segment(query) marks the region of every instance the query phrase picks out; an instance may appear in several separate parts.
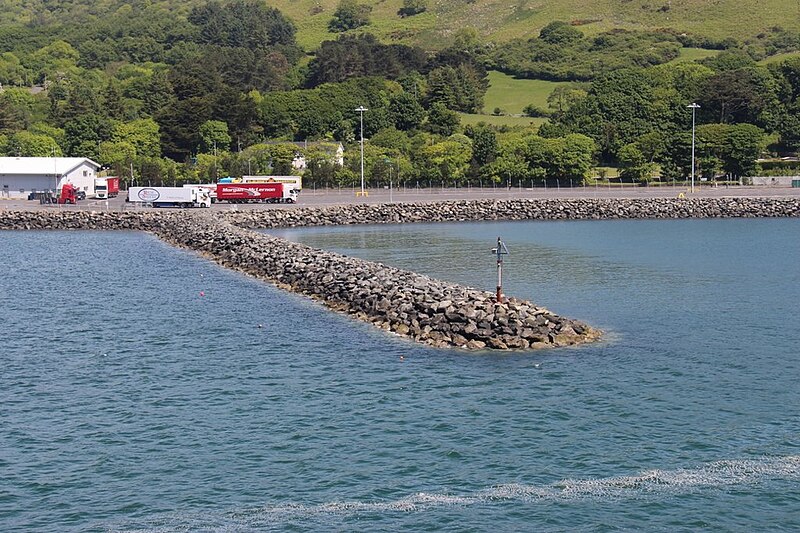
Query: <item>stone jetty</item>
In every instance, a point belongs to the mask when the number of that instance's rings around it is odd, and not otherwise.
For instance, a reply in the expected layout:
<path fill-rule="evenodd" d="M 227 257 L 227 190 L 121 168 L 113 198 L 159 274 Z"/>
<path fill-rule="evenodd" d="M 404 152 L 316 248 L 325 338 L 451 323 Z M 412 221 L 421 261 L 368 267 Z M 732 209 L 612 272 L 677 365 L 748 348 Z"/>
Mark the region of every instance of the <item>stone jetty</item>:
<path fill-rule="evenodd" d="M 384 265 L 310 247 L 237 227 L 204 213 L 181 217 L 154 231 L 164 241 L 197 251 L 227 267 L 241 271 L 291 291 L 309 296 L 332 308 L 391 332 L 436 347 L 462 347 L 472 349 L 522 349 L 579 344 L 599 337 L 599 332 L 582 323 L 559 316 L 525 301 L 513 299 L 498 304 L 493 293 L 470 288 Z"/>
<path fill-rule="evenodd" d="M 483 200 L 409 204 L 346 205 L 318 208 L 239 210 L 184 210 L 101 212 L 77 211 L 0 211 L 0 229 L 73 229 L 150 231 L 169 243 L 198 252 L 228 268 L 239 270 L 288 290 L 310 296 L 329 307 L 396 334 L 436 347 L 462 347 L 468 349 L 525 349 L 575 345 L 599 339 L 600 332 L 581 322 L 562 317 L 529 302 L 511 298 L 498 304 L 493 293 L 429 278 L 415 273 L 298 244 L 246 229 L 329 225 L 494 220 L 587 220 L 633 218 L 790 217 L 800 216 L 800 198 L 721 198 L 717 199 L 611 199 Z"/>

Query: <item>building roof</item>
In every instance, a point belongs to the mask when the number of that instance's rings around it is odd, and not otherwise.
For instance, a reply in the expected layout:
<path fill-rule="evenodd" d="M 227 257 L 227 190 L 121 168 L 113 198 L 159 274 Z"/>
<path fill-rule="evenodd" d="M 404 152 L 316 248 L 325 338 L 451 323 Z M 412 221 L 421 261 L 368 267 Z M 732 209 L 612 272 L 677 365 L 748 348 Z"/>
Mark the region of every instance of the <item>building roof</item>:
<path fill-rule="evenodd" d="M 263 144 L 272 145 L 293 145 L 299 148 L 308 149 L 309 147 L 326 148 L 337 150 L 344 147 L 340 141 L 330 141 L 324 140 L 322 141 L 267 141 Z"/>
<path fill-rule="evenodd" d="M 52 175 L 54 174 L 63 175 L 83 164 L 87 163 L 97 169 L 101 168 L 99 164 L 88 158 L 70 157 L 0 157 L 0 175 Z"/>

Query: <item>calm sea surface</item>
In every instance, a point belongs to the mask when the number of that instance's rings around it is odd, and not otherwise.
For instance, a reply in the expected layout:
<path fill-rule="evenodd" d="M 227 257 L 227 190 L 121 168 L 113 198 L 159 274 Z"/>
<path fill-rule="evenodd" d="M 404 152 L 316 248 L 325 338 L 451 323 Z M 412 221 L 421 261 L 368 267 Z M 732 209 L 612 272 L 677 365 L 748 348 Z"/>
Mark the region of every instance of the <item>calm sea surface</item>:
<path fill-rule="evenodd" d="M 146 234 L 101 232 L 2 232 L 0 242 L 0 531 L 619 531 L 798 531 L 800 520 L 800 219 L 497 223 L 352 227 L 274 232 L 289 238 L 488 290 L 495 288 L 495 262 L 489 251 L 499 234 L 512 252 L 505 260 L 505 291 L 606 330 L 606 341 L 589 347 L 529 353 L 468 353 L 417 346 L 167 245 Z"/>

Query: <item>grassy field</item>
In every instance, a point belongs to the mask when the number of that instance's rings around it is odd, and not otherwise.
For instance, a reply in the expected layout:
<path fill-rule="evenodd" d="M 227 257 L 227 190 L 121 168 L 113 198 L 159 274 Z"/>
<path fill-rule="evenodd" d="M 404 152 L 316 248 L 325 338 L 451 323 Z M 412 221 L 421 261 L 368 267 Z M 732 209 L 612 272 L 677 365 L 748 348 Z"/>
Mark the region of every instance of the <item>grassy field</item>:
<path fill-rule="evenodd" d="M 496 0 L 428 0 L 428 12 L 411 17 L 401 18 L 396 13 L 403 5 L 403 0 L 358 0 L 372 7 L 371 24 L 367 29 L 385 41 L 411 43 L 430 49 L 438 49 L 452 43 L 453 35 L 461 28 L 474 28 L 484 40 L 502 42 L 514 38 L 528 38 L 537 36 L 540 28 L 554 20 L 570 21 L 589 36 L 613 28 L 638 29 L 672 28 L 679 31 L 721 38 L 730 36 L 740 39 L 753 36 L 774 26 L 800 31 L 800 19 L 797 15 L 797 0 L 650 0 L 638 2 L 615 0 Z M 327 32 L 327 25 L 340 0 L 271 0 L 268 4 L 279 9 L 293 19 L 298 28 L 298 42 L 308 50 L 312 50 L 323 40 L 336 37 Z"/>
<path fill-rule="evenodd" d="M 788 59 L 796 58 L 800 58 L 800 52 L 789 52 L 787 53 L 777 54 L 759 61 L 759 65 L 760 64 L 764 65 L 774 63 L 778 63 Z"/>
<path fill-rule="evenodd" d="M 490 86 L 484 99 L 484 111 L 491 114 L 495 108 L 500 108 L 503 114 L 522 114 L 525 107 L 530 103 L 547 110 L 547 98 L 554 89 L 560 86 L 571 85 L 566 82 L 554 82 L 541 80 L 518 79 L 497 71 L 490 71 L 488 75 Z"/>
<path fill-rule="evenodd" d="M 496 126 L 519 127 L 529 126 L 533 125 L 537 127 L 548 120 L 545 118 L 535 118 L 520 116 L 512 116 L 502 115 L 498 116 L 486 114 L 473 114 L 459 113 L 462 125 L 473 125 L 482 122 L 487 124 Z"/>

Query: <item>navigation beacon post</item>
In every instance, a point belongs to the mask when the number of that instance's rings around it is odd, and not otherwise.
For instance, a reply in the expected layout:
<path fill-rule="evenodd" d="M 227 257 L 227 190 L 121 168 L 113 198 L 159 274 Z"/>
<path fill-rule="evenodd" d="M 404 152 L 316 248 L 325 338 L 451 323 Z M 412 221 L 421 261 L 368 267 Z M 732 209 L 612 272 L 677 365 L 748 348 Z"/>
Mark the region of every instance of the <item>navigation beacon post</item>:
<path fill-rule="evenodd" d="M 490 251 L 497 255 L 497 276 L 496 299 L 497 303 L 502 303 L 503 299 L 502 288 L 502 277 L 503 255 L 509 255 L 509 252 L 504 242 L 498 236 L 497 241 L 497 246 Z"/>

